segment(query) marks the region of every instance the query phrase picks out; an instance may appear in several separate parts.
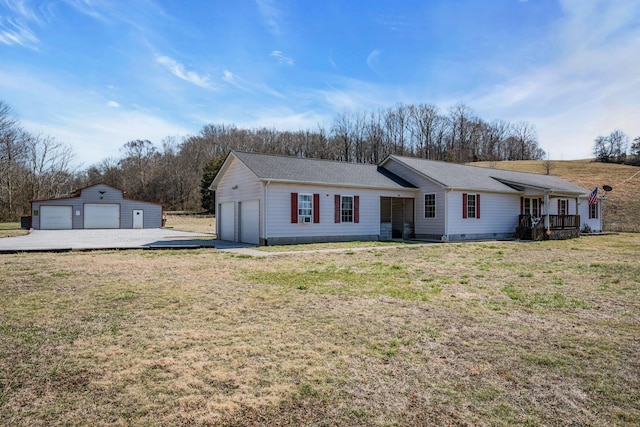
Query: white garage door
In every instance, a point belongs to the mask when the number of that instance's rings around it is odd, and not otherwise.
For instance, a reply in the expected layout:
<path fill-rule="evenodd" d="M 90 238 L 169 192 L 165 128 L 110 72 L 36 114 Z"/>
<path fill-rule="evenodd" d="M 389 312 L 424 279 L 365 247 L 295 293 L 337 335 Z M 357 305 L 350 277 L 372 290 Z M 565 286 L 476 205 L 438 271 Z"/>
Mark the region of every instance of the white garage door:
<path fill-rule="evenodd" d="M 40 229 L 46 230 L 65 229 L 72 229 L 72 206 L 40 206 Z"/>
<path fill-rule="evenodd" d="M 120 204 L 84 204 L 84 229 L 116 229 L 120 228 Z"/>
<path fill-rule="evenodd" d="M 220 206 L 220 211 L 217 216 L 218 216 L 217 221 L 219 222 L 220 232 L 220 238 L 223 240 L 234 241 L 234 229 L 235 225 L 234 210 L 234 205 L 233 201 L 228 203 L 222 203 Z"/>
<path fill-rule="evenodd" d="M 240 205 L 240 241 L 244 243 L 259 244 L 259 201 L 242 202 Z"/>

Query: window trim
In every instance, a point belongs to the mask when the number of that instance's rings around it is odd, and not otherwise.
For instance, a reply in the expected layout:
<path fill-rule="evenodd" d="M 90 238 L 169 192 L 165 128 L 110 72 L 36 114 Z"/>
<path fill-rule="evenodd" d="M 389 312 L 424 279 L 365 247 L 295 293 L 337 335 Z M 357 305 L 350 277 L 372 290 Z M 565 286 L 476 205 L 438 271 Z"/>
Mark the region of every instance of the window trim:
<path fill-rule="evenodd" d="M 569 200 L 567 199 L 558 199 L 558 215 L 569 215 Z M 562 212 L 563 208 L 564 206 L 564 213 Z"/>
<path fill-rule="evenodd" d="M 313 223 L 314 215 L 313 217 L 314 207 L 314 195 L 311 193 L 298 193 L 298 224 L 309 224 Z M 307 209 L 307 207 L 302 207 L 302 197 L 308 198 L 309 205 Z M 304 214 L 301 214 L 302 209 L 310 211 L 308 215 Z M 304 219 L 308 218 L 308 220 Z"/>
<path fill-rule="evenodd" d="M 347 224 L 355 223 L 355 196 L 351 195 L 340 195 L 340 223 L 349 223 Z M 344 209 L 344 199 L 350 199 L 351 203 L 350 209 Z M 347 219 L 350 215 L 351 220 L 345 220 L 345 212 Z"/>
<path fill-rule="evenodd" d="M 424 201 L 424 218 L 427 219 L 436 219 L 437 215 L 437 204 L 436 199 L 437 201 L 436 193 L 424 193 L 423 197 Z M 433 201 L 432 205 L 427 205 L 427 196 L 433 196 Z M 427 208 L 428 206 L 433 209 L 433 215 L 429 216 L 427 216 Z"/>
<path fill-rule="evenodd" d="M 589 219 L 598 219 L 598 215 L 599 213 L 598 208 L 599 202 L 597 202 L 588 205 L 588 213 Z"/>
<path fill-rule="evenodd" d="M 521 199 L 521 215 L 530 215 L 534 217 L 540 217 L 542 214 L 542 201 L 537 197 L 526 197 L 522 196 Z"/>
<path fill-rule="evenodd" d="M 480 219 L 481 215 L 480 202 L 480 193 L 462 193 L 462 219 Z M 474 207 L 473 211 L 470 210 L 469 201 L 470 195 L 474 197 Z M 472 216 L 468 215 L 472 212 Z"/>

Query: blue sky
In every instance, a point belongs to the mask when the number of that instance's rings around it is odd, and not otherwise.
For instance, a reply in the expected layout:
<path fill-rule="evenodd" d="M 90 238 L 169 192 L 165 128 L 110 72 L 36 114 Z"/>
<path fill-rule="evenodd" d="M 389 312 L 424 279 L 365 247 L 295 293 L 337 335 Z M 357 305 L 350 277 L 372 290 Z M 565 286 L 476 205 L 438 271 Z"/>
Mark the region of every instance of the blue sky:
<path fill-rule="evenodd" d="M 595 137 L 620 128 L 632 138 L 640 135 L 640 2 L 635 0 L 366 0 L 236 0 L 232 1 L 168 0 L 0 0 L 0 99 L 9 104 L 26 129 L 48 135 L 72 146 L 82 167 L 122 154 L 119 148 L 131 139 L 149 139 L 160 147 L 163 137 L 196 134 L 208 123 L 233 123 L 240 127 L 263 127 L 296 130 L 329 126 L 337 114 L 346 111 L 373 111 L 399 104 L 433 103 L 445 111 L 462 101 L 484 120 L 528 121 L 536 126 L 540 146 L 554 159 L 590 158 Z"/>

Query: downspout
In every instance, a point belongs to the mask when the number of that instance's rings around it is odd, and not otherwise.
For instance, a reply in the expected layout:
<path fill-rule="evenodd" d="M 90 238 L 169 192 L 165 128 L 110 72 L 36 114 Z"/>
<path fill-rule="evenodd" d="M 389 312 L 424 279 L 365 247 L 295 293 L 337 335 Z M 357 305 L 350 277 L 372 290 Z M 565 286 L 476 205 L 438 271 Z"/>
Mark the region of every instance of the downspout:
<path fill-rule="evenodd" d="M 448 211 L 448 200 L 451 189 L 445 189 L 444 194 L 445 199 L 444 208 L 444 231 L 443 240 L 448 240 L 449 235 L 448 222 L 449 224 Z"/>
<path fill-rule="evenodd" d="M 264 185 L 264 212 L 263 216 L 264 226 L 264 243 L 266 247 L 268 244 L 268 222 L 267 218 L 268 204 L 268 186 L 270 183 L 270 181 L 266 181 Z"/>

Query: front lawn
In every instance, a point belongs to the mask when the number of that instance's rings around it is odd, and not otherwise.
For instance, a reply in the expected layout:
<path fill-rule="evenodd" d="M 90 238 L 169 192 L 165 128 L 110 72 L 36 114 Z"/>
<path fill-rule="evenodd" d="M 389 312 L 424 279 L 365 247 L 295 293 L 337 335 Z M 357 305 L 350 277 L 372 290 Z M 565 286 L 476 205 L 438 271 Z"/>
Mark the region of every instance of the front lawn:
<path fill-rule="evenodd" d="M 495 242 L 423 245 L 255 257 L 208 250 L 81 252 L 2 255 L 0 261 L 0 425 L 24 426 L 43 425 L 348 425 L 371 426 L 406 425 L 639 425 L 640 415 L 640 234 L 626 234 L 561 241 L 535 242 Z"/>

